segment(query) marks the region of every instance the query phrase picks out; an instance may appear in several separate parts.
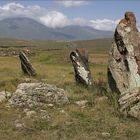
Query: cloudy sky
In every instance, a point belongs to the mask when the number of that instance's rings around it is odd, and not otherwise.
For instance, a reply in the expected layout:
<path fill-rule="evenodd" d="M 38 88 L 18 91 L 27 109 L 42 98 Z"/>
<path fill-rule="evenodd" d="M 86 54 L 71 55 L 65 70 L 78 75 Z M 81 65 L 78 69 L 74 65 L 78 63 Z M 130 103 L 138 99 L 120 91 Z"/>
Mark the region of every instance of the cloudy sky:
<path fill-rule="evenodd" d="M 43 24 L 49 27 L 54 28 L 60 28 L 69 25 L 91 26 L 92 27 L 96 29 L 112 31 L 121 18 L 123 18 L 125 11 L 133 11 L 135 14 L 139 23 L 140 19 L 140 11 L 139 13 L 140 5 L 140 1 L 138 0 L 81 0 L 83 1 L 77 0 L 0 0 L 0 20 L 7 18 L 16 17 L 28 17 L 34 19 Z"/>

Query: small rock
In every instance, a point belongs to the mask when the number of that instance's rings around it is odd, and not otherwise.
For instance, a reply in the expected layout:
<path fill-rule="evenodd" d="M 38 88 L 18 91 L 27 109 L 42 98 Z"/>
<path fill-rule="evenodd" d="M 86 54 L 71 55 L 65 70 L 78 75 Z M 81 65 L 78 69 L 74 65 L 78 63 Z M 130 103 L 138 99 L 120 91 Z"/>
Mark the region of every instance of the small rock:
<path fill-rule="evenodd" d="M 106 132 L 102 132 L 102 136 L 105 137 L 109 138 L 110 137 L 110 133 Z"/>
<path fill-rule="evenodd" d="M 80 107 L 83 109 L 87 107 L 85 106 Z"/>
<path fill-rule="evenodd" d="M 64 114 L 65 112 L 65 110 L 60 110 L 60 113 Z"/>
<path fill-rule="evenodd" d="M 1 91 L 3 92 L 0 92 L 0 102 L 2 102 L 6 100 L 6 95 L 5 91 Z"/>
<path fill-rule="evenodd" d="M 19 129 L 20 129 L 24 128 L 24 124 L 20 123 L 18 123 L 14 126 Z"/>
<path fill-rule="evenodd" d="M 12 97 L 12 93 L 8 92 L 6 92 L 6 99 L 10 99 Z"/>
<path fill-rule="evenodd" d="M 25 127 L 25 124 L 19 121 L 20 120 L 15 120 L 15 126 L 17 129 L 21 129 Z"/>
<path fill-rule="evenodd" d="M 27 108 L 25 108 L 24 111 L 26 113 L 29 111 L 31 111 Z"/>
<path fill-rule="evenodd" d="M 50 120 L 50 116 L 48 114 L 46 110 L 40 110 L 40 115 L 42 119 L 46 119 Z"/>
<path fill-rule="evenodd" d="M 6 91 L 2 91 L 1 93 L 0 91 L 0 102 L 6 101 L 6 100 L 11 98 L 12 97 L 12 93 Z"/>
<path fill-rule="evenodd" d="M 81 107 L 85 106 L 88 102 L 87 100 L 82 100 L 80 101 L 76 101 L 75 103 Z"/>
<path fill-rule="evenodd" d="M 54 105 L 52 104 L 47 104 L 48 107 L 54 107 Z"/>
<path fill-rule="evenodd" d="M 34 111 L 27 111 L 26 114 L 27 118 L 30 118 L 36 116 L 36 112 Z"/>
<path fill-rule="evenodd" d="M 47 111 L 45 110 L 40 110 L 41 113 L 47 113 Z"/>

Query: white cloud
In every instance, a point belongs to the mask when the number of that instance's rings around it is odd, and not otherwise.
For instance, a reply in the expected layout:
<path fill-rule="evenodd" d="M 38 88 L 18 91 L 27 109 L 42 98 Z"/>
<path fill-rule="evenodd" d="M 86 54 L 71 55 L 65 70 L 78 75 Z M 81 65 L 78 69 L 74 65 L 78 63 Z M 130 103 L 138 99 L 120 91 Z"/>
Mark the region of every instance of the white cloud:
<path fill-rule="evenodd" d="M 86 0 L 58 0 L 56 1 L 66 7 L 77 7 L 82 6 L 88 3 Z"/>
<path fill-rule="evenodd" d="M 84 26 L 90 25 L 90 22 L 89 21 L 84 19 L 85 18 L 81 18 L 77 17 L 79 18 L 74 18 L 72 21 L 72 23 L 77 25 Z"/>
<path fill-rule="evenodd" d="M 45 25 L 49 27 L 55 28 L 58 27 L 63 27 L 70 24 L 70 22 L 68 18 L 64 15 L 62 13 L 55 11 L 51 11 L 53 12 L 49 12 L 48 14 L 41 17 L 40 16 L 40 21 Z"/>
<path fill-rule="evenodd" d="M 119 20 L 100 19 L 92 20 L 87 20 L 83 18 L 78 17 L 73 19 L 69 19 L 67 16 L 62 13 L 58 11 L 49 11 L 45 8 L 41 7 L 37 5 L 29 6 L 25 6 L 19 3 L 11 2 L 13 3 L 9 3 L 2 6 L 0 6 L 0 20 L 5 19 L 3 18 L 20 17 L 28 17 L 34 19 L 43 24 L 47 26 L 48 27 L 55 28 L 60 27 L 60 28 L 68 25 L 72 25 L 89 26 L 99 30 L 107 30 L 112 31 L 115 29 L 116 25 L 119 21 Z M 82 2 L 80 1 L 72 1 L 75 2 Z M 68 1 L 64 1 L 62 2 L 66 2 Z M 140 25 L 139 28 L 140 30 Z M 85 2 L 84 0 L 83 2 Z"/>
<path fill-rule="evenodd" d="M 12 10 L 15 11 L 13 10 L 23 9 L 24 7 L 24 6 L 18 3 L 16 3 L 12 2 L 14 3 L 9 3 L 1 7 L 0 8 L 0 9 L 5 10 L 9 11 L 7 10 Z"/>
<path fill-rule="evenodd" d="M 119 23 L 120 20 L 112 20 L 106 19 L 100 20 L 102 19 L 98 19 L 96 20 L 90 20 L 91 24 L 91 26 L 95 28 L 95 29 L 102 30 L 113 31 L 118 23 Z"/>
<path fill-rule="evenodd" d="M 41 6 L 36 5 L 32 6 L 26 6 L 26 7 L 18 3 L 12 2 L 13 3 L 9 3 L 2 6 L 0 6 L 0 19 L 7 18 L 7 17 L 11 17 L 24 16 L 33 18 L 38 17 L 44 13 L 45 13 L 46 10 L 45 9 L 40 7 Z"/>
<path fill-rule="evenodd" d="M 95 28 L 93 29 L 101 30 L 110 31 L 114 31 L 116 27 L 116 26 L 119 22 L 121 20 L 117 20 L 103 19 L 89 20 L 82 19 L 84 18 L 77 18 L 73 19 L 72 23 L 77 25 L 84 26 L 89 26 Z"/>
<path fill-rule="evenodd" d="M 54 28 L 59 27 L 63 27 L 69 24 L 70 21 L 68 19 L 65 15 L 59 12 L 55 11 L 48 11 L 48 10 L 37 5 L 31 6 L 24 6 L 18 3 L 13 2 L 2 6 L 0 6 L 0 18 L 1 20 L 5 18 L 18 17 L 26 17 L 34 19 L 49 27 Z"/>

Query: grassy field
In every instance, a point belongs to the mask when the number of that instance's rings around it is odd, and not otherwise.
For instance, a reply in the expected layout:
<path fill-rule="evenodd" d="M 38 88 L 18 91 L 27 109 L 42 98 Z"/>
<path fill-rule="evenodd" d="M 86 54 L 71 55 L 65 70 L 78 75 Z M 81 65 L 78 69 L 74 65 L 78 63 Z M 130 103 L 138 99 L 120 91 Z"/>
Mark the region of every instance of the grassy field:
<path fill-rule="evenodd" d="M 86 41 L 81 41 L 70 43 L 69 42 L 33 41 L 28 42 L 24 41 L 14 42 L 13 40 L 8 42 L 4 40 L 0 40 L 3 44 L 2 46 L 17 47 L 14 49 L 20 49 L 16 46 L 27 46 L 30 50 L 34 52 L 29 58 L 36 69 L 37 75 L 34 79 L 45 82 L 45 83 L 54 84 L 61 88 L 64 88 L 70 101 L 70 104 L 61 106 L 57 106 L 52 108 L 48 107 L 44 108 L 37 108 L 35 109 L 38 113 L 40 109 L 46 109 L 51 119 L 33 118 L 24 118 L 25 114 L 22 108 L 6 108 L 5 103 L 1 103 L 0 108 L 0 140 L 98 140 L 102 139 L 119 140 L 140 140 L 140 122 L 132 118 L 127 118 L 119 113 L 118 108 L 117 100 L 118 96 L 110 92 L 107 85 L 107 67 L 108 51 L 111 45 L 111 40 L 105 39 L 104 40 Z M 75 84 L 74 73 L 73 68 L 69 58 L 70 52 L 76 47 L 82 47 L 86 48 L 89 52 L 89 56 L 90 66 L 91 72 L 96 85 L 92 89 L 88 89 L 79 85 Z M 24 76 L 20 68 L 20 64 L 18 56 L 6 56 L 4 57 L 0 57 L 0 91 L 4 90 L 12 92 L 16 90 L 17 85 L 22 82 L 29 77 Z M 15 122 L 18 118 L 24 123 L 26 127 L 18 130 L 15 126 Z M 74 103 L 81 100 L 87 100 L 88 104 L 84 107 L 80 107 Z M 108 96 L 108 99 L 104 98 Z M 7 42 L 7 44 L 3 42 Z"/>

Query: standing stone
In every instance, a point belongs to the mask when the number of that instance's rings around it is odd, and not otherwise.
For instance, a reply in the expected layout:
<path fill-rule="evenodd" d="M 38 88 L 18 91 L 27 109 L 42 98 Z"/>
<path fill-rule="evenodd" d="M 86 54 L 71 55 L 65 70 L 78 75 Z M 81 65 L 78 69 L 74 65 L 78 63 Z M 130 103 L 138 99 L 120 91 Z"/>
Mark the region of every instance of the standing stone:
<path fill-rule="evenodd" d="M 71 52 L 70 57 L 71 60 L 74 68 L 75 74 L 75 78 L 77 83 L 79 83 L 89 86 L 93 85 L 93 80 L 91 76 L 91 73 L 89 68 L 88 59 L 88 52 L 84 49 L 76 49 L 75 51 Z"/>
<path fill-rule="evenodd" d="M 110 52 L 109 64 L 108 69 L 108 79 L 109 85 L 112 91 L 119 92 L 120 94 L 119 102 L 120 106 L 120 111 L 123 113 L 137 118 L 140 119 L 140 38 L 138 30 L 136 26 L 136 20 L 135 15 L 131 12 L 126 12 L 125 15 L 124 19 L 121 20 L 117 26 L 116 29 L 114 36 L 114 40 Z"/>
<path fill-rule="evenodd" d="M 24 74 L 26 74 L 30 76 L 35 76 L 36 74 L 35 70 L 32 65 L 28 58 L 27 57 L 24 52 L 20 52 L 19 55 L 19 59 L 20 57 L 22 72 L 23 70 Z"/>

